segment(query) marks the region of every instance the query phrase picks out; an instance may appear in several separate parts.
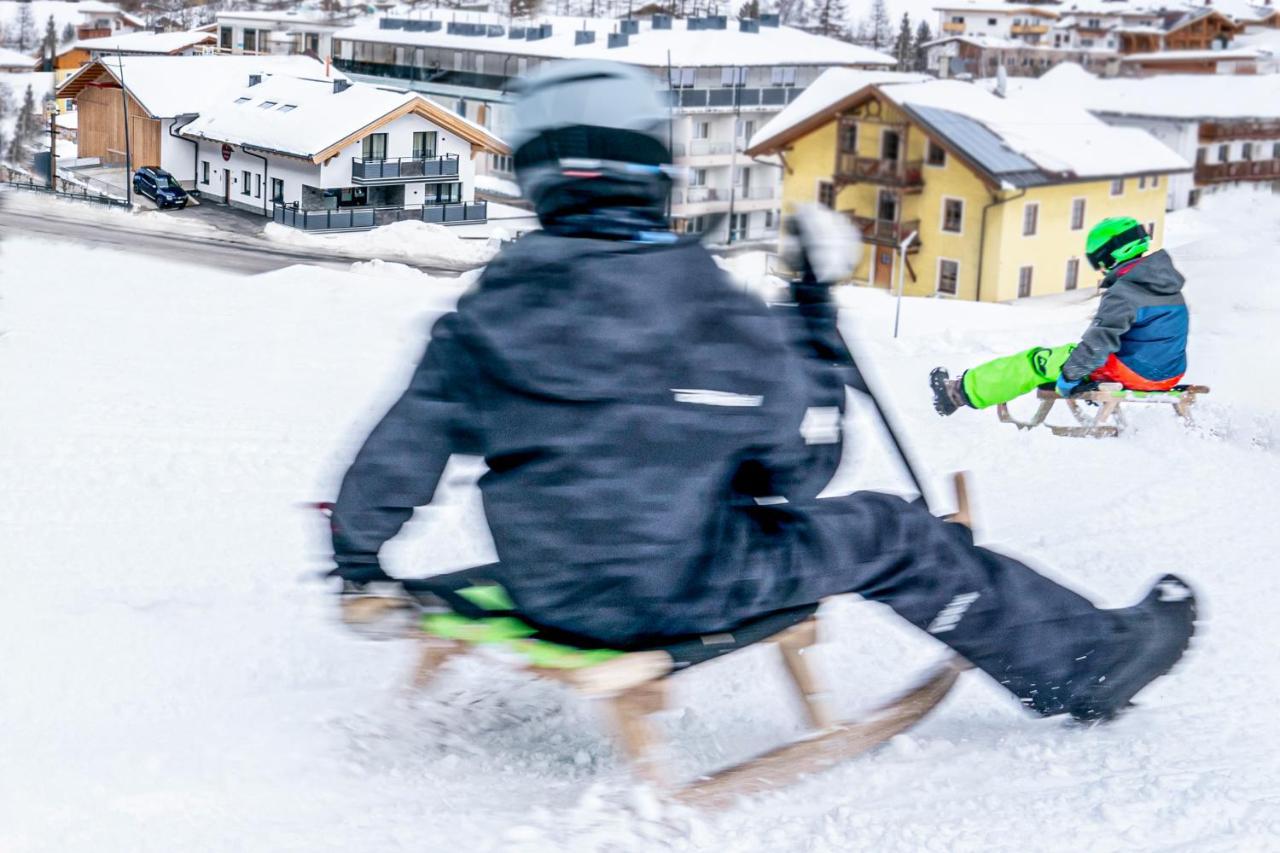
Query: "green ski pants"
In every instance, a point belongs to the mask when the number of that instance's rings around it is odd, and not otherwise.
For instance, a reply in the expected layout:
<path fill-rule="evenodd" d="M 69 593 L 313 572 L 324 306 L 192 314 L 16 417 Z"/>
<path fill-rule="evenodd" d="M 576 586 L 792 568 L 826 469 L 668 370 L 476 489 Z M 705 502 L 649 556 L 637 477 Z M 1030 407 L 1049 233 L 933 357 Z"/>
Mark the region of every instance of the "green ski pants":
<path fill-rule="evenodd" d="M 1068 344 L 1055 347 L 1035 347 L 1020 353 L 996 359 L 967 370 L 962 379 L 964 392 L 974 408 L 984 408 L 1007 402 L 1031 391 L 1043 384 L 1056 382 L 1064 364 L 1077 345 Z"/>

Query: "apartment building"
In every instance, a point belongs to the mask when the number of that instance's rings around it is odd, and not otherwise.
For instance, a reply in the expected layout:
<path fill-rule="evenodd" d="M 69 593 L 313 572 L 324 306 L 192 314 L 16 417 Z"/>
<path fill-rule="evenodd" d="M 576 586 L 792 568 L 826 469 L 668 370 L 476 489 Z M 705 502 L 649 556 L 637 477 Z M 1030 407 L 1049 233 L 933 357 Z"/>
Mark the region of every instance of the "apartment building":
<path fill-rule="evenodd" d="M 895 63 L 888 55 L 777 24 L 776 16 L 734 20 L 721 16 L 680 19 L 657 13 L 645 19 L 589 20 L 548 17 L 524 24 L 478 13 L 426 12 L 411 18 L 387 18 L 337 31 L 333 36 L 333 64 L 354 79 L 369 82 L 391 82 L 426 94 L 504 138 L 510 123 L 511 83 L 544 62 L 573 58 L 611 59 L 649 69 L 657 85 L 669 90 L 672 107 L 669 133 L 675 162 L 686 167 L 687 178 L 672 194 L 672 216 L 676 229 L 706 234 L 713 243 L 775 239 L 779 218 L 781 171 L 777 162 L 759 162 L 742 153 L 751 135 L 830 67 L 885 68 Z M 493 153 L 482 167 L 482 173 L 500 179 L 513 178 L 511 157 Z"/>

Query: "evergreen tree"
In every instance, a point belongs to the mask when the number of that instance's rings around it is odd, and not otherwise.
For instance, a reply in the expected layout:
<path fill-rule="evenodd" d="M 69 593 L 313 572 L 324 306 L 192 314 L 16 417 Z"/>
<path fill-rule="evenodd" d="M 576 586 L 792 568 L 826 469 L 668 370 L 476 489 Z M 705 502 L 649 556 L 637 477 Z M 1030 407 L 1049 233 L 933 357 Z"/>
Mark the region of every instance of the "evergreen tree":
<path fill-rule="evenodd" d="M 64 27 L 62 31 L 60 41 L 63 45 L 72 42 L 76 36 L 76 31 L 74 26 L 72 23 L 68 22 Z"/>
<path fill-rule="evenodd" d="M 23 102 L 18 112 L 14 132 L 15 139 L 24 147 L 32 142 L 40 132 L 40 119 L 35 103 L 32 85 L 27 85 Z"/>
<path fill-rule="evenodd" d="M 804 27 L 808 24 L 809 10 L 807 0 L 777 0 L 776 9 L 782 22 L 793 26 Z"/>
<path fill-rule="evenodd" d="M 46 60 L 45 71 L 52 71 L 54 59 L 57 53 L 58 42 L 57 37 L 56 26 L 52 13 L 47 19 L 44 39 L 42 45 L 42 55 Z"/>
<path fill-rule="evenodd" d="M 874 0 L 868 23 L 868 43 L 874 50 L 880 50 L 888 47 L 892 44 L 893 36 L 891 21 L 886 5 L 885 0 Z"/>
<path fill-rule="evenodd" d="M 511 19 L 518 19 L 533 18 L 538 14 L 541 4 L 541 0 L 508 0 L 507 5 L 507 10 L 508 14 Z"/>
<path fill-rule="evenodd" d="M 908 14 L 904 12 L 894 47 L 894 55 L 897 61 L 898 70 L 903 71 L 912 70 L 913 58 L 913 48 L 912 33 Z"/>
<path fill-rule="evenodd" d="M 921 20 L 916 30 L 913 48 L 914 57 L 913 70 L 924 72 L 928 67 L 926 53 L 926 45 L 933 40 L 933 35 L 927 21 Z"/>
<path fill-rule="evenodd" d="M 849 36 L 848 25 L 848 8 L 845 0 L 817 0 L 814 10 L 814 17 L 812 24 L 814 32 L 825 36 L 847 40 Z"/>
<path fill-rule="evenodd" d="M 18 8 L 16 41 L 18 51 L 24 53 L 31 47 L 35 46 L 36 32 L 34 17 L 29 3 L 19 3 Z"/>
<path fill-rule="evenodd" d="M 737 14 L 737 18 L 743 18 L 758 19 L 760 12 L 759 4 L 758 0 L 748 0 L 739 7 Z"/>

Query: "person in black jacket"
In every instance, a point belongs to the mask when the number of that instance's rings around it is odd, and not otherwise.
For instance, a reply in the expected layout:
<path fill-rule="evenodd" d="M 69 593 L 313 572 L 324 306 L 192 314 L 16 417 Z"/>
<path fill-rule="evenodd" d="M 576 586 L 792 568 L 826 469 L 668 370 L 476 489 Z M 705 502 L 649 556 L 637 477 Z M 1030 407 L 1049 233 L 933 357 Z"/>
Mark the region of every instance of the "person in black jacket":
<path fill-rule="evenodd" d="M 787 304 L 772 307 L 733 286 L 698 242 L 671 234 L 664 211 L 671 183 L 666 110 L 643 71 L 606 62 L 570 62 L 548 66 L 521 86 L 513 148 L 518 176 L 544 227 L 503 250 L 453 312 L 440 319 L 408 388 L 370 435 L 346 475 L 332 515 L 336 570 L 348 595 L 386 578 L 378 551 L 432 495 L 451 453 L 483 455 L 489 467 L 479 484 L 500 563 L 488 575 L 500 581 L 528 622 L 620 649 L 652 646 L 667 638 L 729 630 L 762 614 L 849 592 L 887 604 L 910 623 L 946 642 L 1040 713 L 1107 717 L 1181 656 L 1191 634 L 1195 598 L 1171 576 L 1138 607 L 1108 612 L 1007 556 L 975 546 L 968 529 L 936 519 L 920 503 L 868 492 L 818 499 L 841 459 L 839 424 L 851 362 L 827 291 L 852 272 L 858 238 L 840 216 L 808 207 L 792 215 L 797 278 Z"/>

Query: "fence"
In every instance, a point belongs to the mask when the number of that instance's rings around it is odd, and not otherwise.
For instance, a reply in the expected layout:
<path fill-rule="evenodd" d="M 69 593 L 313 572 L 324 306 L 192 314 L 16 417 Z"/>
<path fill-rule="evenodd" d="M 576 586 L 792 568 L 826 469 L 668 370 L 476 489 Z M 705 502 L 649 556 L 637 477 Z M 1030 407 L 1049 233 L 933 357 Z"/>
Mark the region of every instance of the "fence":
<path fill-rule="evenodd" d="M 112 207 L 130 208 L 131 206 L 127 201 L 98 193 L 92 192 L 86 188 L 79 188 L 55 190 L 42 183 L 37 183 L 31 178 L 7 178 L 0 182 L 5 186 L 17 189 L 43 193 L 52 196 Z"/>
<path fill-rule="evenodd" d="M 352 171 L 352 178 L 355 182 L 413 178 L 456 177 L 459 173 L 459 160 L 457 154 L 448 154 L 440 157 L 424 157 L 381 159 L 371 159 L 353 158 Z"/>
<path fill-rule="evenodd" d="M 471 224 L 487 222 L 487 202 L 480 201 L 401 208 L 352 207 L 327 210 L 304 210 L 288 205 L 274 204 L 273 222 L 306 231 L 331 231 L 364 230 L 401 221 L 420 221 L 437 224 Z"/>

